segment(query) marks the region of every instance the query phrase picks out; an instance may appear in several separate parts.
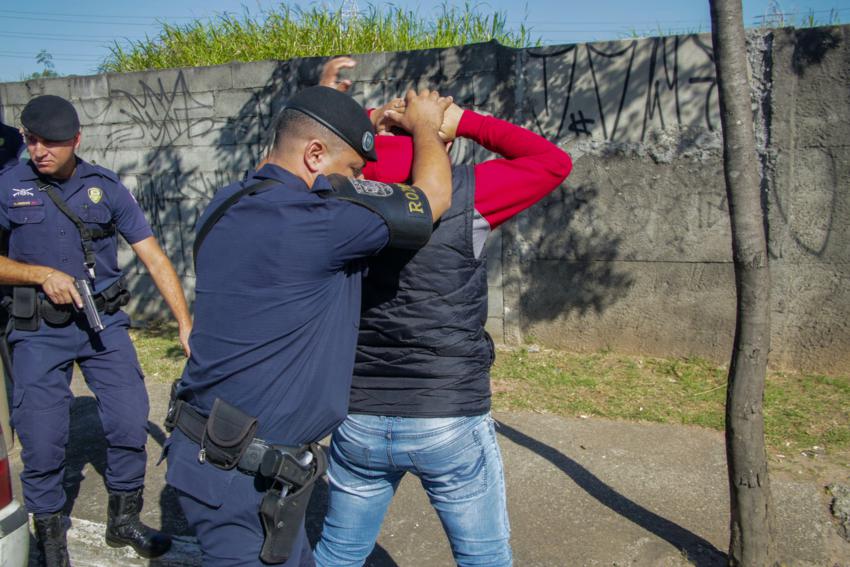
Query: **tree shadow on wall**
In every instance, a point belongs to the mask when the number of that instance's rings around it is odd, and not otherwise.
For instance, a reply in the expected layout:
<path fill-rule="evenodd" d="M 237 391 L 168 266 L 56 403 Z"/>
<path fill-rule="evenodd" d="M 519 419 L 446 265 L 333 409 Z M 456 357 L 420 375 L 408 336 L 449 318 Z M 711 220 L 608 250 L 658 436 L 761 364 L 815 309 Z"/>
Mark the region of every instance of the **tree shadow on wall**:
<path fill-rule="evenodd" d="M 598 314 L 627 296 L 633 283 L 633 278 L 618 268 L 616 263 L 621 243 L 620 237 L 592 226 L 576 229 L 572 226 L 578 217 L 593 218 L 598 215 L 596 201 L 600 192 L 592 182 L 557 190 L 537 206 L 533 214 L 522 219 L 516 228 L 523 233 L 521 245 L 520 273 L 506 275 L 505 285 L 520 284 L 512 279 L 521 278 L 520 309 L 524 317 L 531 321 L 547 321 L 575 313 L 582 315 L 592 312 Z"/>
<path fill-rule="evenodd" d="M 512 111 L 512 66 L 517 52 L 492 42 L 452 48 L 395 53 L 354 54 L 358 64 L 353 70 L 343 70 L 342 76 L 353 80 L 349 95 L 368 108 L 378 106 L 396 96 L 403 96 L 408 88 L 437 88 L 443 95 L 452 95 L 461 106 L 503 113 L 507 104 L 508 119 Z M 265 83 L 244 93 L 244 103 L 224 123 L 215 152 L 217 163 L 226 169 L 237 170 L 249 163 L 254 165 L 265 155 L 273 139 L 275 119 L 289 98 L 297 91 L 318 83 L 322 67 L 331 57 L 311 57 L 275 62 Z M 494 76 L 483 85 L 479 76 L 485 72 Z M 236 132 L 245 134 L 237 141 L 238 147 L 231 147 Z M 458 152 L 464 160 L 472 150 Z"/>
<path fill-rule="evenodd" d="M 619 302 L 626 301 L 636 280 L 624 268 L 623 260 L 655 260 L 666 257 L 680 258 L 711 229 L 688 221 L 696 204 L 685 173 L 688 163 L 703 162 L 711 150 L 719 160 L 720 147 L 715 134 L 719 126 L 713 53 L 708 34 L 532 48 L 524 52 L 521 70 L 523 89 L 517 116 L 522 124 L 573 153 L 575 171 L 562 186 L 507 227 L 507 248 L 517 251 L 515 270 L 508 267 L 504 283 L 519 295 L 522 323 L 553 320 L 571 315 L 600 314 Z M 658 196 L 654 189 L 659 176 L 672 183 L 679 181 L 682 188 Z M 723 201 L 723 188 L 700 187 L 708 202 Z"/>
<path fill-rule="evenodd" d="M 820 218 L 820 222 L 812 224 L 806 215 L 800 213 L 807 207 L 817 207 L 818 201 L 793 189 L 770 190 L 776 182 L 767 177 L 762 179 L 762 191 L 765 210 L 775 211 L 778 218 L 770 232 L 769 253 L 773 259 L 782 258 L 782 241 L 777 238 L 784 228 L 788 236 L 803 252 L 815 258 L 821 258 L 826 254 L 835 229 L 841 194 L 840 155 L 836 156 L 829 144 L 822 146 L 796 146 L 800 133 L 794 133 L 791 140 L 792 146 L 785 159 L 793 162 L 805 160 L 804 153 L 818 147 L 825 159 L 814 173 L 819 174 L 816 186 L 819 193 L 820 210 L 816 213 Z M 831 50 L 838 49 L 843 40 L 842 27 L 819 27 L 804 29 L 792 29 L 787 31 L 787 37 L 793 44 L 790 66 L 792 71 L 799 79 L 803 79 L 808 68 L 821 66 Z M 827 121 L 817 131 L 826 139 L 830 137 L 832 132 L 838 133 L 841 127 Z M 786 183 L 790 189 L 800 174 L 795 174 L 793 167 L 786 173 L 789 179 Z M 765 214 L 765 223 L 769 222 L 770 216 Z M 809 81 L 818 79 L 810 76 Z M 766 112 L 772 111 L 768 105 Z"/>
<path fill-rule="evenodd" d="M 791 63 L 792 69 L 799 77 L 804 76 L 807 67 L 821 64 L 829 52 L 839 46 L 842 40 L 841 32 L 839 27 L 817 27 L 819 28 L 798 29 L 794 31 L 794 50 Z"/>
<path fill-rule="evenodd" d="M 195 224 L 214 190 L 212 186 L 220 180 L 215 174 L 201 175 L 199 165 L 187 165 L 178 147 L 173 145 L 164 145 L 148 151 L 144 157 L 144 173 L 135 173 L 136 185 L 134 194 L 148 221 L 157 240 L 181 277 L 192 274 L 192 247 L 194 240 Z M 146 318 L 160 319 L 169 317 L 164 301 L 156 289 L 147 270 L 135 254 L 129 254 L 123 263 L 129 289 L 133 298 L 129 309 L 133 314 Z M 126 165 L 117 171 L 121 177 L 130 175 L 138 166 Z"/>

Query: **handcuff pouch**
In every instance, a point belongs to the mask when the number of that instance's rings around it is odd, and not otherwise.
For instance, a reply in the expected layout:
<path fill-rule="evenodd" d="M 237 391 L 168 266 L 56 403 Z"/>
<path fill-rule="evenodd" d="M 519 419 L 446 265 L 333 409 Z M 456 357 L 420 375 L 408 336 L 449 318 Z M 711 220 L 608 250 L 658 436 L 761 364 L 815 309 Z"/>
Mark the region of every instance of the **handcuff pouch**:
<path fill-rule="evenodd" d="M 221 399 L 217 398 L 214 403 L 206 424 L 200 445 L 203 458 L 218 468 L 229 470 L 235 467 L 254 437 L 258 424 L 256 418 L 245 413 Z"/>

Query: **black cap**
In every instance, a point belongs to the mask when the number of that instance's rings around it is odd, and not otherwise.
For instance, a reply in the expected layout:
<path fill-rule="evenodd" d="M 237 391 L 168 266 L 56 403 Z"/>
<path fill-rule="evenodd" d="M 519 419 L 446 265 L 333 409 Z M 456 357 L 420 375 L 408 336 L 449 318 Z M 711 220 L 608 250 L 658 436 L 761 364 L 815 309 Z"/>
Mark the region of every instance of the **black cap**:
<path fill-rule="evenodd" d="M 377 161 L 374 138 L 375 134 L 373 126 L 364 108 L 348 95 L 329 87 L 321 86 L 313 86 L 300 91 L 293 96 L 286 104 L 284 108 L 297 110 L 309 116 L 329 129 L 351 146 L 355 151 L 368 161 Z"/>
<path fill-rule="evenodd" d="M 25 130 L 50 141 L 64 141 L 73 138 L 80 131 L 80 122 L 76 111 L 69 101 L 61 97 L 53 95 L 41 95 L 30 100 L 24 108 L 21 115 L 21 122 Z"/>

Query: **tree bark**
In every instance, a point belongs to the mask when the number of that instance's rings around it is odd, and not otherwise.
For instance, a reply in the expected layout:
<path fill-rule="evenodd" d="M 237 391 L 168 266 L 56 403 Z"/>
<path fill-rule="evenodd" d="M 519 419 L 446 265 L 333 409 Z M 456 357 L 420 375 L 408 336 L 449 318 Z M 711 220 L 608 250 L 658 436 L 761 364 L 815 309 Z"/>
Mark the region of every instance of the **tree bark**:
<path fill-rule="evenodd" d="M 760 188 L 759 162 L 756 151 L 747 63 L 746 39 L 743 25 L 741 0 L 711 0 L 712 37 L 718 86 L 723 138 L 724 173 L 730 213 L 737 296 L 736 332 L 728 379 L 726 413 L 726 443 L 731 507 L 729 565 L 762 567 L 774 564 L 772 505 L 764 440 L 763 401 L 766 370 L 770 339 L 770 282 L 764 218 Z"/>

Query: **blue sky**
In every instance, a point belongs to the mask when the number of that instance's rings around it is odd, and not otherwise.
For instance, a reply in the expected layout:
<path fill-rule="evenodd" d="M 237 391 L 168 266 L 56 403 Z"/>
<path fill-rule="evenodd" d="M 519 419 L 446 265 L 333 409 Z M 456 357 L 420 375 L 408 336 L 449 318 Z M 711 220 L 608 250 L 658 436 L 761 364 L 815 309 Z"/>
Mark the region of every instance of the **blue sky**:
<path fill-rule="evenodd" d="M 195 18 L 205 19 L 224 12 L 241 13 L 244 7 L 257 14 L 281 3 L 277 0 L 81 0 L 75 3 L 64 0 L 42 0 L 36 4 L 6 0 L 0 3 L 0 81 L 18 81 L 24 75 L 42 69 L 34 58 L 42 48 L 52 54 L 56 71 L 62 74 L 93 74 L 108 52 L 107 46 L 116 40 L 139 39 L 157 34 L 159 20 L 175 24 L 186 23 Z M 522 22 L 547 44 L 574 43 L 606 39 L 620 39 L 634 33 L 686 33 L 710 30 L 708 0 L 527 0 L 500 0 L 472 1 L 482 12 L 505 12 L 509 26 L 518 27 Z M 778 11 L 785 14 L 787 19 L 796 23 L 811 12 L 819 22 L 829 22 L 830 10 L 835 10 L 841 22 L 850 21 L 850 0 L 743 0 L 745 25 L 757 25 L 764 16 Z M 424 2 L 420 0 L 394 0 L 392 4 L 428 16 L 438 10 L 442 2 Z M 349 9 L 386 5 L 385 1 L 327 0 L 323 4 L 335 9 L 342 5 Z M 289 4 L 310 7 L 316 3 L 301 2 Z M 448 4 L 463 4 L 463 0 L 447 0 Z"/>

